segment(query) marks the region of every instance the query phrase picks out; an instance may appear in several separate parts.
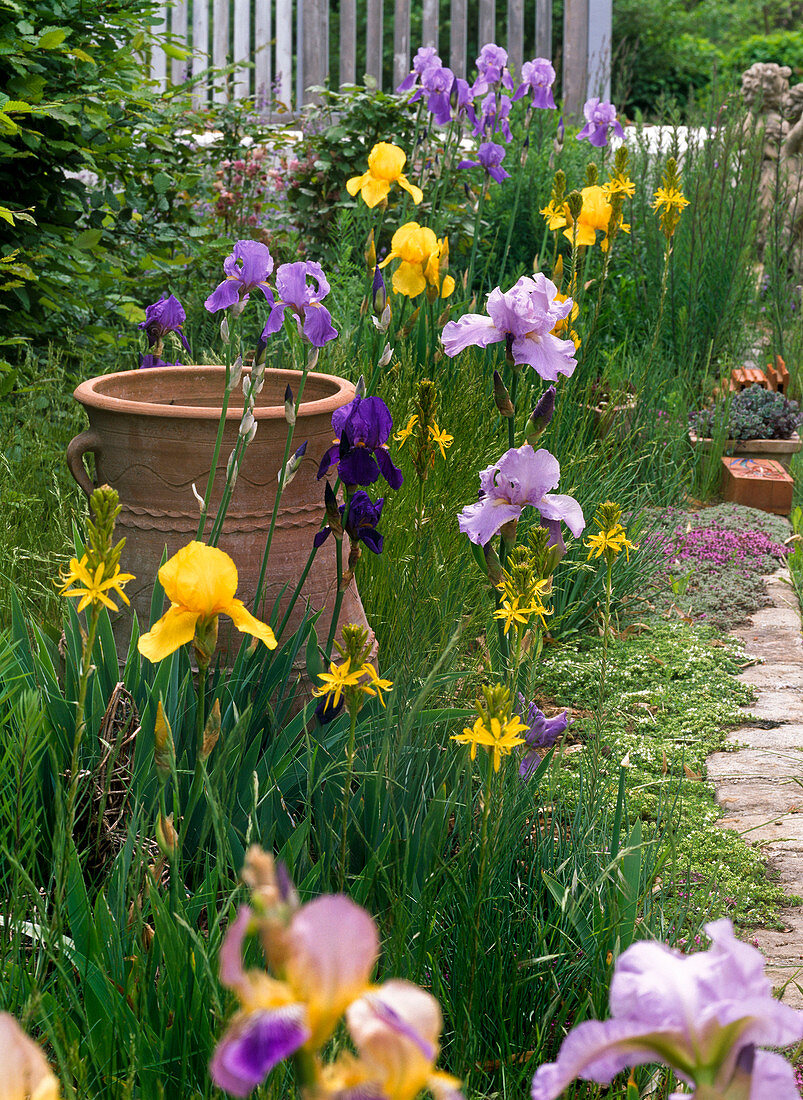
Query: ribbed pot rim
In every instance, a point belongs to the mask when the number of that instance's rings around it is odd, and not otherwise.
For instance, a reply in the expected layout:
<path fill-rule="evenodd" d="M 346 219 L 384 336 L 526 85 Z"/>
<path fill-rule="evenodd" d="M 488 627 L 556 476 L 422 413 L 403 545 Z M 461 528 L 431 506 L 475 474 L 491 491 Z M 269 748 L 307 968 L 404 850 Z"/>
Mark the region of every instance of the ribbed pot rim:
<path fill-rule="evenodd" d="M 107 392 L 118 386 L 123 390 L 127 382 L 129 391 L 137 378 L 150 382 L 159 381 L 164 387 L 164 393 L 170 393 L 172 379 L 180 376 L 185 382 L 190 371 L 202 381 L 221 380 L 225 375 L 225 366 L 208 366 L 169 366 L 117 372 L 91 378 L 79 384 L 72 396 L 86 408 L 122 414 L 161 418 L 183 419 L 220 420 L 221 406 L 201 406 L 144 401 Z M 306 385 L 323 384 L 333 387 L 329 396 L 311 401 L 302 401 L 298 411 L 298 418 L 330 414 L 354 398 L 356 392 L 353 383 L 339 376 L 308 371 Z M 270 368 L 265 373 L 281 384 L 289 384 L 297 394 L 301 371 Z M 284 403 L 278 405 L 256 406 L 254 416 L 256 420 L 285 419 Z M 236 399 L 227 410 L 226 420 L 240 420 L 243 411 L 241 387 L 233 395 Z"/>

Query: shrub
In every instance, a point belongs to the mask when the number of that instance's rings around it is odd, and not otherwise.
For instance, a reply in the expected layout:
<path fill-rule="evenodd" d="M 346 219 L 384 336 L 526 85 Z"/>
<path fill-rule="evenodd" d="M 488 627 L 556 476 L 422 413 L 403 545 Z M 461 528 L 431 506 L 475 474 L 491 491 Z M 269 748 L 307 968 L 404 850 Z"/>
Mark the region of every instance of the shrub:
<path fill-rule="evenodd" d="M 728 406 L 720 404 L 694 412 L 690 414 L 690 426 L 700 438 L 711 438 L 724 417 L 728 416 L 728 438 L 742 440 L 765 439 L 790 439 L 801 420 L 798 402 L 787 399 L 783 394 L 770 391 L 757 383 L 733 396 Z"/>
<path fill-rule="evenodd" d="M 737 72 L 742 72 L 757 62 L 774 62 L 781 65 L 788 65 L 792 70 L 792 83 L 799 79 L 803 71 L 803 31 L 778 31 L 767 35 L 756 34 L 749 37 L 729 51 L 726 57 L 726 63 Z"/>

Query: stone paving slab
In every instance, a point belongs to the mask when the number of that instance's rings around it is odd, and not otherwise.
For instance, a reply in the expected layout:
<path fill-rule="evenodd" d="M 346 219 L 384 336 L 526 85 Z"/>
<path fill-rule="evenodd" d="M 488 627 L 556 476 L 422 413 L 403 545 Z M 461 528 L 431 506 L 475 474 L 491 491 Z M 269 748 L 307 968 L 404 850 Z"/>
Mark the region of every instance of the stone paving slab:
<path fill-rule="evenodd" d="M 757 699 L 744 708 L 746 725 L 731 732 L 728 739 L 743 746 L 735 752 L 715 753 L 707 761 L 707 773 L 724 813 L 718 826 L 737 831 L 749 843 L 762 846 L 769 866 L 789 895 L 803 896 L 803 637 L 799 607 L 785 570 L 764 579 L 773 606 L 757 610 L 748 624 L 731 632 L 744 644 L 748 656 L 762 659 L 744 668 L 739 678 L 754 687 Z M 783 988 L 783 1002 L 803 1009 L 803 907 L 789 906 L 778 913 L 785 930 L 758 929 L 753 938 L 767 958 L 767 973 L 777 991 Z"/>

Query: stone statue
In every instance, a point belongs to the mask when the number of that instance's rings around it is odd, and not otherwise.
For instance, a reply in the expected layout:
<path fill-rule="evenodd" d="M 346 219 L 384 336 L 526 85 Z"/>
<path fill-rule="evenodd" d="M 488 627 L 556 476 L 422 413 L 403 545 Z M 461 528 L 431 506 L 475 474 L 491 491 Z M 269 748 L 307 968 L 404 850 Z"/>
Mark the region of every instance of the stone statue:
<path fill-rule="evenodd" d="M 771 223 L 771 214 L 777 203 L 781 209 L 780 236 L 792 272 L 797 276 L 803 275 L 803 83 L 789 86 L 790 68 L 773 63 L 757 62 L 742 75 L 742 96 L 748 108 L 748 115 L 745 125 L 746 137 L 760 130 L 763 152 L 759 191 L 761 214 L 758 233 L 759 246 L 763 251 Z"/>

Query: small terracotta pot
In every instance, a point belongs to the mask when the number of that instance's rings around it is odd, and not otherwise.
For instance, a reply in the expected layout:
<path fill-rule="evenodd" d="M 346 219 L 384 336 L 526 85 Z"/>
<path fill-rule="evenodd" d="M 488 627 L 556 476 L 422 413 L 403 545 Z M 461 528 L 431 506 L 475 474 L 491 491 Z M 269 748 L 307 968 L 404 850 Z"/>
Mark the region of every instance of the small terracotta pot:
<path fill-rule="evenodd" d="M 211 465 L 224 392 L 225 368 L 216 366 L 186 366 L 127 371 L 93 378 L 79 385 L 73 395 L 87 410 L 91 428 L 70 441 L 67 452 L 68 468 L 87 495 L 94 489 L 82 457 L 89 452 L 95 455 L 97 484 L 108 484 L 118 490 L 121 506 L 115 534 L 126 538 L 121 567 L 136 576 L 126 589 L 143 631 L 149 622 L 152 587 L 166 548 L 168 557 L 196 537 L 200 510 L 191 486 L 204 496 Z M 267 620 L 277 598 L 282 615 L 305 566 L 324 514 L 323 483 L 316 480 L 318 464 L 332 441 L 331 414 L 354 398 L 354 386 L 344 378 L 309 372 L 293 434 L 292 451 L 307 440 L 307 451 L 295 478 L 282 494 L 258 615 Z M 218 545 L 233 558 L 239 573 L 238 597 L 251 609 L 276 495 L 287 433 L 283 397 L 287 384 L 298 395 L 301 375 L 298 371 L 268 369 L 254 412 L 258 429 L 244 456 Z M 285 633 L 299 625 L 307 599 L 315 611 L 333 605 L 336 581 L 334 541 L 331 537 L 317 553 Z M 235 390 L 227 415 L 206 528 L 207 537 L 224 488 L 228 458 L 236 442 L 242 410 L 242 390 Z M 339 623 L 355 622 L 369 629 L 357 590 L 353 581 L 344 597 Z M 237 649 L 242 635 L 227 632 L 221 619 L 221 647 Z M 121 614 L 116 617 L 122 646 L 130 628 Z M 330 623 L 324 609 L 318 630 L 322 641 Z"/>

